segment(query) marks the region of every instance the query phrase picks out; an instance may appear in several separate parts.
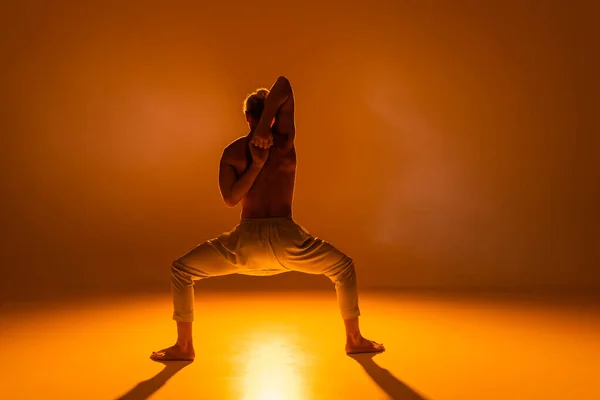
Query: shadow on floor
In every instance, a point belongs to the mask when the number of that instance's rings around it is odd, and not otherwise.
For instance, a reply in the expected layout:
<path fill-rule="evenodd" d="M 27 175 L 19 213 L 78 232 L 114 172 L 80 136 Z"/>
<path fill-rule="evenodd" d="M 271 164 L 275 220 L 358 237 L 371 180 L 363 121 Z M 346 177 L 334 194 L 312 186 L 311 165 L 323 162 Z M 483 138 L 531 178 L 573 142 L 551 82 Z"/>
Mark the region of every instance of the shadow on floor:
<path fill-rule="evenodd" d="M 174 361 L 166 363 L 161 363 L 166 366 L 161 371 L 151 378 L 140 382 L 128 392 L 115 400 L 146 400 L 162 387 L 172 376 L 191 363 L 191 361 Z"/>
<path fill-rule="evenodd" d="M 373 353 L 368 354 L 355 354 L 350 356 L 360 364 L 375 383 L 393 400 L 431 400 L 422 396 L 397 378 L 391 373 L 374 362 L 373 357 L 377 354 Z"/>

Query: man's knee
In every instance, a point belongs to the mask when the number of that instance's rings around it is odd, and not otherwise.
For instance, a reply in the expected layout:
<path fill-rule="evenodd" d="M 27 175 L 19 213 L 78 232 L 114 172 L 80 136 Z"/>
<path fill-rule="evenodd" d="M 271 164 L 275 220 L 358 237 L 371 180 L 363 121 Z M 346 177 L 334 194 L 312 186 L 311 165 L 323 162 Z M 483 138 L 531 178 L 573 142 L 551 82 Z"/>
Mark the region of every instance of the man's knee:
<path fill-rule="evenodd" d="M 331 280 L 336 283 L 341 282 L 355 281 L 356 275 L 354 263 L 352 258 L 345 256 L 343 260 L 336 266 L 332 272 L 328 275 Z"/>
<path fill-rule="evenodd" d="M 171 274 L 172 280 L 174 285 L 179 286 L 186 286 L 193 285 L 193 277 L 188 268 L 180 259 L 176 259 L 178 260 L 173 261 L 171 265 Z"/>
<path fill-rule="evenodd" d="M 356 276 L 355 267 L 353 259 L 347 256 L 347 260 L 344 266 L 342 274 L 343 274 L 343 279 L 346 280 L 355 280 Z"/>
<path fill-rule="evenodd" d="M 197 268 L 198 267 L 191 268 L 185 264 L 181 258 L 180 258 L 172 262 L 171 269 L 171 273 L 174 280 L 182 281 L 188 283 L 194 280 L 205 278 L 211 276 L 207 273 Z"/>

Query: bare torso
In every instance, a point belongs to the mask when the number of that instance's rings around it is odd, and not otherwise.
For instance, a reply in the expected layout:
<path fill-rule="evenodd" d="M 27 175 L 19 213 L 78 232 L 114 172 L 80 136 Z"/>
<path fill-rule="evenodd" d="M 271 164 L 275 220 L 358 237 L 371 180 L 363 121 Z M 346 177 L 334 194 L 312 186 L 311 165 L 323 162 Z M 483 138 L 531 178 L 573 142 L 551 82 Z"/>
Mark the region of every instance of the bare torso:
<path fill-rule="evenodd" d="M 242 218 L 291 217 L 296 167 L 296 156 L 295 147 L 291 145 L 287 136 L 273 133 L 273 145 L 270 149 L 268 158 L 250 190 L 242 200 Z M 252 158 L 248 145 L 251 134 L 236 140 L 232 145 L 232 158 L 230 162 L 234 167 L 239 177 L 249 168 Z"/>

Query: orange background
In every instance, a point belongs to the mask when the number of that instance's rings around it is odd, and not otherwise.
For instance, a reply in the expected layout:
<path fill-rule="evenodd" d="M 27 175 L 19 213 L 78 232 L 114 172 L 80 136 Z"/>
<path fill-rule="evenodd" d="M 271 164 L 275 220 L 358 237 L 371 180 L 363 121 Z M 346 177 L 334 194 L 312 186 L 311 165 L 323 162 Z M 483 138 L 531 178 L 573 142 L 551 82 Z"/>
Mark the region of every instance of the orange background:
<path fill-rule="evenodd" d="M 171 5 L 44 2 L 11 2 L 2 6 L 0 30 L 2 43 L 1 85 L 2 179 L 2 298 L 19 299 L 72 294 L 168 290 L 170 262 L 200 242 L 236 225 L 240 210 L 226 208 L 217 189 L 218 162 L 224 146 L 247 131 L 241 108 L 245 94 L 260 86 L 269 86 L 281 73 L 290 79 L 295 90 L 298 164 L 293 216 L 313 234 L 325 238 L 355 259 L 361 288 L 403 287 L 458 288 L 600 287 L 599 246 L 600 165 L 597 114 L 598 29 L 591 10 L 572 4 L 561 6 L 531 2 L 408 2 L 373 0 L 367 2 L 328 4 L 317 2 L 219 2 Z M 295 288 L 328 287 L 327 279 L 286 273 L 271 278 L 229 277 L 201 283 L 203 288 Z"/>

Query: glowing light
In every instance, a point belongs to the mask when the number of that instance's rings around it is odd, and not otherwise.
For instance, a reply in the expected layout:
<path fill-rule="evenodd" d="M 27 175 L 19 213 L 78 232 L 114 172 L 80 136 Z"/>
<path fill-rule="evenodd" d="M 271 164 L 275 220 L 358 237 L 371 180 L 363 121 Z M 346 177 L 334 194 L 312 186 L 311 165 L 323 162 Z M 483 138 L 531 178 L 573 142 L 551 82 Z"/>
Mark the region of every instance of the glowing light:
<path fill-rule="evenodd" d="M 251 340 L 247 342 L 248 348 L 241 354 L 240 358 L 245 364 L 242 388 L 242 400 L 297 400 L 306 399 L 306 386 L 300 373 L 300 367 L 303 362 L 302 354 L 287 334 L 274 334 L 270 332 L 263 331 L 254 334 Z"/>

